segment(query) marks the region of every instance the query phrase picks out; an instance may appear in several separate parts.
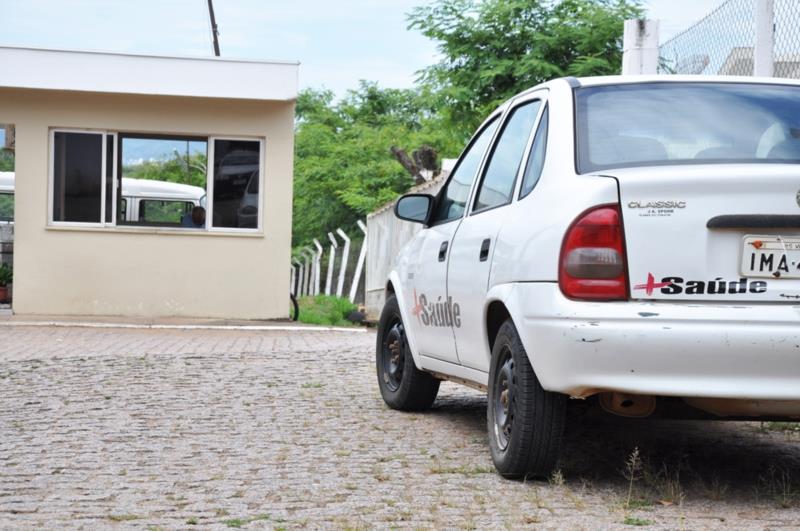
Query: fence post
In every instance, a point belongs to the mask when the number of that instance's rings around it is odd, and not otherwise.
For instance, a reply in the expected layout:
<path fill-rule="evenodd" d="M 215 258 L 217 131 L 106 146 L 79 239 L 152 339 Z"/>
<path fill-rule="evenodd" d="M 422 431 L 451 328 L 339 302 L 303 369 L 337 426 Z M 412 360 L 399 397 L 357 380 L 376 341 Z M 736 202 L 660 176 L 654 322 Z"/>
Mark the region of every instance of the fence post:
<path fill-rule="evenodd" d="M 622 75 L 652 75 L 657 74 L 659 58 L 659 20 L 653 20 L 637 19 L 635 20 L 625 20 L 624 25 L 623 50 Z"/>
<path fill-rule="evenodd" d="M 336 249 L 338 248 L 337 242 L 332 232 L 328 232 L 328 237 L 331 242 L 331 246 L 329 252 L 329 257 L 326 278 L 325 291 L 325 295 L 331 295 L 332 281 L 332 277 L 335 260 Z"/>
<path fill-rule="evenodd" d="M 317 251 L 314 257 L 315 281 L 314 282 L 314 294 L 315 296 L 320 294 L 321 266 L 321 258 L 324 250 L 322 246 L 319 241 L 315 238 L 313 242 L 317 250 Z"/>
<path fill-rule="evenodd" d="M 774 0 L 756 0 L 755 29 L 754 70 L 754 76 L 765 77 L 773 77 L 774 71 Z"/>
<path fill-rule="evenodd" d="M 344 283 L 346 269 L 349 257 L 350 239 L 347 235 L 341 228 L 337 228 L 336 232 L 345 242 L 340 263 L 340 268 L 337 289 L 336 296 L 341 297 L 342 295 Z"/>
<path fill-rule="evenodd" d="M 307 246 L 302 250 L 305 260 L 306 275 L 304 279 L 304 295 L 311 295 L 311 289 L 313 273 L 313 253 Z"/>
<path fill-rule="evenodd" d="M 366 254 L 367 242 L 367 227 L 361 220 L 357 220 L 358 227 L 364 233 L 364 237 L 361 248 L 349 296 L 350 303 L 354 302 L 357 289 L 359 284 L 360 278 L 362 272 Z"/>
<path fill-rule="evenodd" d="M 292 278 L 293 279 L 291 289 L 293 295 L 298 296 L 299 292 L 298 286 L 299 286 L 302 273 L 302 263 L 293 257 L 292 262 L 293 263 L 292 268 L 293 273 Z"/>

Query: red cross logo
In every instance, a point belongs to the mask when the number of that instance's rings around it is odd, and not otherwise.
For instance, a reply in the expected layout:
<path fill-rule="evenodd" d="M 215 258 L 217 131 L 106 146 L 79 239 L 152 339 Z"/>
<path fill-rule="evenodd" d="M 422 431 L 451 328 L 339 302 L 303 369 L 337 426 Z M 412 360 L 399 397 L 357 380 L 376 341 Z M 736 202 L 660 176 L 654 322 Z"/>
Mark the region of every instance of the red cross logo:
<path fill-rule="evenodd" d="M 412 315 L 414 315 L 419 319 L 420 319 L 420 315 L 423 309 L 421 304 L 419 303 L 417 293 L 415 289 L 414 290 L 414 299 L 415 305 L 412 309 L 411 311 Z"/>
<path fill-rule="evenodd" d="M 655 289 L 658 289 L 671 286 L 674 283 L 670 282 L 662 282 L 656 283 L 654 277 L 652 273 L 648 273 L 648 278 L 646 284 L 638 284 L 633 287 L 637 290 L 642 289 L 646 290 L 646 294 L 649 296 L 652 295 Z"/>

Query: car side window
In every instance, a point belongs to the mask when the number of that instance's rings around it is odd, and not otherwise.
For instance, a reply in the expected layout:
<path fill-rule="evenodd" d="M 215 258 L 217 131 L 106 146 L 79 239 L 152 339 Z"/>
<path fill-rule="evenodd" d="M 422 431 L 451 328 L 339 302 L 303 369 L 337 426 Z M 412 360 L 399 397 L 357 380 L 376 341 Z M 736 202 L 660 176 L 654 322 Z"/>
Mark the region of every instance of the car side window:
<path fill-rule="evenodd" d="M 461 158 L 449 180 L 439 194 L 437 204 L 431 220 L 432 223 L 439 223 L 461 218 L 465 210 L 471 186 L 477 174 L 481 161 L 498 125 L 498 121 L 495 117 L 478 135 Z"/>
<path fill-rule="evenodd" d="M 490 156 L 478 191 L 473 209 L 478 211 L 504 205 L 510 203 L 513 193 L 517 175 L 541 104 L 541 100 L 534 100 L 525 103 L 513 109 L 507 120 Z"/>
<path fill-rule="evenodd" d="M 541 176 L 545 159 L 549 121 L 549 108 L 545 106 L 536 134 L 532 148 L 529 155 L 528 160 L 522 182 L 520 193 L 520 199 L 524 198 L 533 190 Z"/>

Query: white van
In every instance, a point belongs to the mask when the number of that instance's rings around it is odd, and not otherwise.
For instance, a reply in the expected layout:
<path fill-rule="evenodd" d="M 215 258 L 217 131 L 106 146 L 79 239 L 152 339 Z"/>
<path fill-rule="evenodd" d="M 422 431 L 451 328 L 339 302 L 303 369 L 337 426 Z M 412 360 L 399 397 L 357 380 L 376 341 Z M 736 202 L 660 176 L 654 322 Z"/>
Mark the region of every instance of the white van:
<path fill-rule="evenodd" d="M 121 210 L 118 223 L 162 223 L 179 224 L 184 215 L 189 214 L 195 206 L 205 207 L 206 193 L 204 189 L 196 186 L 153 180 L 136 179 L 123 177 L 122 184 Z M 14 222 L 14 206 L 15 176 L 14 172 L 0 172 L 0 221 Z"/>

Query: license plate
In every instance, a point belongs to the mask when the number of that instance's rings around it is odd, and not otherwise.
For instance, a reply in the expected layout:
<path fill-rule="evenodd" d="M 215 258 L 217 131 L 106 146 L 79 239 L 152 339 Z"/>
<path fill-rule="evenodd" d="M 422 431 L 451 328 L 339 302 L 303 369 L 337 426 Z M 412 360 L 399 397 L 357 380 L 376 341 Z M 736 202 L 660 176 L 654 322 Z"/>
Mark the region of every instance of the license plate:
<path fill-rule="evenodd" d="M 800 237 L 762 236 L 744 236 L 743 241 L 741 268 L 742 275 L 746 277 L 767 278 L 779 278 L 796 279 L 800 278 Z"/>

